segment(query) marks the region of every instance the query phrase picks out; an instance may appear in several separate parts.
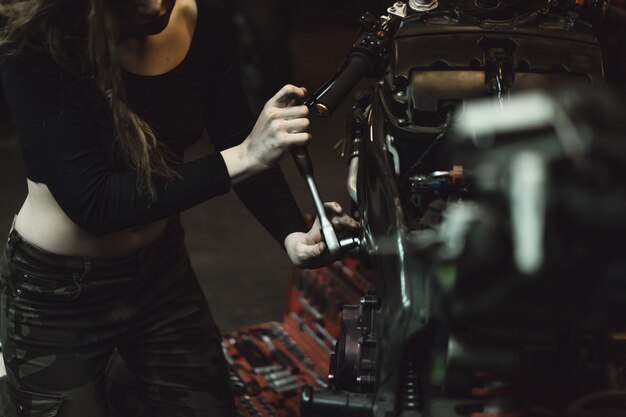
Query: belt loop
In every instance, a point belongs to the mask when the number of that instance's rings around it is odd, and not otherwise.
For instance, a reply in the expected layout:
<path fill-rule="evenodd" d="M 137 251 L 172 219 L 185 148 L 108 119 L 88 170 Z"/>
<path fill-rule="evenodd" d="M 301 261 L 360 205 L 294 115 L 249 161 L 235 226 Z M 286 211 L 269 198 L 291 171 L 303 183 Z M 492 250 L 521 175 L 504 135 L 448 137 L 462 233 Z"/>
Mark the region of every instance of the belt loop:
<path fill-rule="evenodd" d="M 79 278 L 78 273 L 74 273 L 74 283 L 76 286 L 76 292 L 72 294 L 71 293 L 72 297 L 78 297 L 81 293 L 83 288 L 81 284 L 84 279 L 90 274 L 93 268 L 93 263 L 91 259 L 84 259 L 84 270 L 81 276 Z"/>
<path fill-rule="evenodd" d="M 93 269 L 93 263 L 91 259 L 85 259 L 84 262 L 84 271 L 82 275 L 79 280 L 80 281 L 89 276 Z"/>
<path fill-rule="evenodd" d="M 8 260 L 12 260 L 13 258 L 14 253 L 16 244 L 17 244 L 19 239 L 14 236 L 15 226 L 17 215 L 14 215 L 12 223 L 7 240 L 7 254 Z"/>

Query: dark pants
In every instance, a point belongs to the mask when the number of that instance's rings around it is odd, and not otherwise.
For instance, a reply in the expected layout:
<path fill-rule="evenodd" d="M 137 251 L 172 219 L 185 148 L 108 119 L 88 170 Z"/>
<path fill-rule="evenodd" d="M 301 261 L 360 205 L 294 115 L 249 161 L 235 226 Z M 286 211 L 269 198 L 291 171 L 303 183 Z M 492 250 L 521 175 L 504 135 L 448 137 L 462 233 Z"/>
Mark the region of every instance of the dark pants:
<path fill-rule="evenodd" d="M 11 232 L 0 261 L 1 289 L 1 337 L 8 380 L 8 394 L 18 415 L 30 416 L 99 417 L 118 415 L 129 416 L 229 416 L 235 414 L 226 365 L 221 348 L 221 338 L 189 261 L 183 241 L 183 232 L 179 221 L 172 221 L 166 232 L 157 242 L 129 257 L 105 260 L 64 257 L 48 253 L 24 241 L 16 231 Z"/>

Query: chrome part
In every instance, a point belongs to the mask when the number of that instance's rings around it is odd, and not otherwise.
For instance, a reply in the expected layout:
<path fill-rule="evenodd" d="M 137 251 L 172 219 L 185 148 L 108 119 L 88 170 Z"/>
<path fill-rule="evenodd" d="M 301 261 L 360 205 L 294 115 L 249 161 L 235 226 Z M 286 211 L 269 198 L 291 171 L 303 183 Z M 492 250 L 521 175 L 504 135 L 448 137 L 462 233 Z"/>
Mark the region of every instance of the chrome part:
<path fill-rule="evenodd" d="M 413 10 L 417 12 L 428 12 L 434 10 L 438 8 L 439 4 L 438 0 L 409 0 L 409 7 Z"/>
<path fill-rule="evenodd" d="M 306 178 L 307 184 L 315 205 L 320 224 L 320 228 L 329 252 L 334 259 L 339 256 L 341 252 L 341 248 L 335 232 L 330 221 L 326 215 L 324 205 L 318 191 L 313 177 L 309 175 Z"/>
<path fill-rule="evenodd" d="M 398 2 L 388 8 L 387 11 L 389 14 L 397 16 L 403 18 L 407 16 L 407 7 L 405 3 L 400 1 Z"/>
<path fill-rule="evenodd" d="M 397 150 L 394 145 L 394 136 L 387 134 L 386 137 L 386 144 L 387 150 L 392 157 L 394 172 L 396 175 L 400 175 L 400 156 Z"/>
<path fill-rule="evenodd" d="M 351 199 L 354 203 L 358 203 L 357 185 L 358 167 L 359 161 L 358 157 L 353 157 L 350 162 L 349 166 L 347 184 L 347 190 L 349 195 Z"/>

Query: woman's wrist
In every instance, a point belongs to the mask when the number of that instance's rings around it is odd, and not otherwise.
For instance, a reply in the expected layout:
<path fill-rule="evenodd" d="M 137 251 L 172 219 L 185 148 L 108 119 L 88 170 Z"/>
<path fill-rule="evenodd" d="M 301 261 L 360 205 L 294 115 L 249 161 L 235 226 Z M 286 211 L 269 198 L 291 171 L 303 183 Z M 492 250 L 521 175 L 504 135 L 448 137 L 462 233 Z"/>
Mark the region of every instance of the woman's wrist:
<path fill-rule="evenodd" d="M 240 144 L 222 151 L 221 153 L 228 171 L 232 184 L 236 184 L 261 171 L 261 167 L 251 158 L 246 150 L 246 145 L 247 139 Z"/>

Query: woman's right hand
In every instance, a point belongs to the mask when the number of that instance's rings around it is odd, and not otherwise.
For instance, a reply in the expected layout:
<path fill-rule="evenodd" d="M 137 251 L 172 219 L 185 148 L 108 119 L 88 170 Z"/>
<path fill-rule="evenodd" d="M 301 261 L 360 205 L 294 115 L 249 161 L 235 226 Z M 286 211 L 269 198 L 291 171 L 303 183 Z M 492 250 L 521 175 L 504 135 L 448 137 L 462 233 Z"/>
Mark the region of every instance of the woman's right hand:
<path fill-rule="evenodd" d="M 239 145 L 222 152 L 232 181 L 236 182 L 275 165 L 282 156 L 293 145 L 304 145 L 310 140 L 311 136 L 307 131 L 309 124 L 307 106 L 294 104 L 303 101 L 306 94 L 306 89 L 290 85 L 286 85 L 266 103 L 249 136 Z"/>

